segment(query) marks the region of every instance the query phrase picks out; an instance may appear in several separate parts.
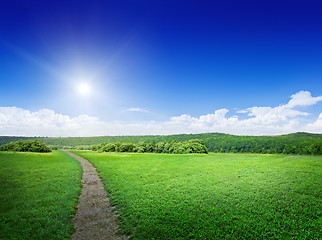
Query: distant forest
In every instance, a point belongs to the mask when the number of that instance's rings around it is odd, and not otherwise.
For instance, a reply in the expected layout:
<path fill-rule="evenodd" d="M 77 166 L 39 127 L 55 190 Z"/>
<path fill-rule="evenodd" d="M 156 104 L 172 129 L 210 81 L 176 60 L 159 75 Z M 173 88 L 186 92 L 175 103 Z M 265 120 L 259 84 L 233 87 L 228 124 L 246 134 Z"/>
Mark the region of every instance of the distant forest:
<path fill-rule="evenodd" d="M 53 148 L 67 148 L 90 149 L 92 145 L 103 143 L 128 142 L 131 143 L 149 143 L 170 142 L 174 140 L 179 141 L 199 140 L 203 141 L 209 152 L 236 153 L 267 153 L 271 154 L 275 153 L 313 155 L 322 155 L 322 134 L 315 134 L 301 132 L 297 133 L 274 136 L 242 136 L 219 133 L 188 134 L 170 135 L 166 135 L 130 136 L 111 136 L 89 137 L 67 137 L 61 138 L 39 137 L 10 137 L 6 136 L 0 137 L 0 145 L 19 140 L 36 140 L 41 141 Z"/>

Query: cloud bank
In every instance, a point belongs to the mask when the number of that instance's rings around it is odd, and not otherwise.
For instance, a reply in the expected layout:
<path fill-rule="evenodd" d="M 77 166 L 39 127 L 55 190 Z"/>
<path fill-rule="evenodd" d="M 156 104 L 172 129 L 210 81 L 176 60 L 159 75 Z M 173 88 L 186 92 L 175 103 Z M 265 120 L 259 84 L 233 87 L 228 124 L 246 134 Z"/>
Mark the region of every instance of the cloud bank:
<path fill-rule="evenodd" d="M 311 93 L 307 91 L 301 91 L 291 96 L 289 103 L 273 107 L 259 107 L 255 106 L 242 110 L 237 111 L 235 116 L 227 117 L 229 110 L 225 108 L 216 110 L 212 113 L 195 117 L 186 114 L 179 116 L 172 117 L 167 121 L 162 122 L 154 121 L 135 123 L 137 124 L 116 121 L 112 122 L 104 122 L 95 117 L 84 115 L 73 117 L 56 113 L 52 110 L 44 109 L 34 112 L 25 109 L 13 107 L 0 107 L 0 135 L 5 136 L 49 136 L 53 137 L 64 136 L 92 136 L 115 135 L 138 135 L 161 134 L 197 133 L 210 132 L 218 132 L 245 135 L 273 135 L 304 131 L 316 133 L 322 133 L 322 113 L 315 119 L 308 119 L 310 114 L 296 109 L 300 107 L 310 106 L 322 101 L 322 96 L 312 97 Z M 141 111 L 142 109 L 136 108 L 131 111 Z M 247 117 L 240 119 L 239 114 Z"/>

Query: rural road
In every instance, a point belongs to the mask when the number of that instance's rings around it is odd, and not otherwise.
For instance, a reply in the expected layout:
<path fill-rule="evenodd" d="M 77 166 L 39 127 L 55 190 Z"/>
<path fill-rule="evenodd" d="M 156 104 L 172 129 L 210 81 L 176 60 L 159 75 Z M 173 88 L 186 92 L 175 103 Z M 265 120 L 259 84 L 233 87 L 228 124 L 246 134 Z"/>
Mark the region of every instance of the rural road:
<path fill-rule="evenodd" d="M 89 161 L 77 155 L 67 151 L 64 151 L 69 155 L 77 160 L 81 163 L 83 170 L 82 184 L 83 186 L 77 207 L 77 212 L 73 220 L 75 232 L 71 239 L 74 240 L 89 240 L 87 239 L 96 240 L 119 240 L 128 239 L 128 237 L 118 234 L 119 227 L 116 221 L 117 217 L 113 208 L 110 204 L 107 194 L 95 168 Z"/>

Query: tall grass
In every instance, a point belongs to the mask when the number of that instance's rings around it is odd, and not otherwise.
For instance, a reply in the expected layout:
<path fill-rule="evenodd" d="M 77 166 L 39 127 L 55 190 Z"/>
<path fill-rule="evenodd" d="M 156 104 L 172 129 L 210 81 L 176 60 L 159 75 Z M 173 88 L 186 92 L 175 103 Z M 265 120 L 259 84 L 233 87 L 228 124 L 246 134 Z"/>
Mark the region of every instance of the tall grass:
<path fill-rule="evenodd" d="M 124 232 L 131 235 L 132 239 L 321 239 L 322 220 L 321 216 L 322 202 L 322 190 L 321 186 L 322 172 L 322 157 L 274 155 L 230 154 L 188 155 L 97 153 L 81 151 L 74 152 L 90 160 L 97 169 L 109 193 L 112 203 L 118 209 L 120 222 Z"/>

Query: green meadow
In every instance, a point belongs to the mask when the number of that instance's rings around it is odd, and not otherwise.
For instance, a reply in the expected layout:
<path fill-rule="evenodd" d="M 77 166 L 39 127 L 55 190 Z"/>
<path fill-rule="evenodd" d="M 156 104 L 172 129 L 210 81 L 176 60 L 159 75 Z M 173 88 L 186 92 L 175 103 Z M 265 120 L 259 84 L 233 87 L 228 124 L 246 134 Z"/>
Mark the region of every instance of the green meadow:
<path fill-rule="evenodd" d="M 0 239 L 69 239 L 73 231 L 72 219 L 76 211 L 75 209 L 81 189 L 81 185 L 82 169 L 78 161 L 70 157 L 62 151 L 55 151 L 51 153 L 32 153 L 10 152 L 0 152 Z"/>
<path fill-rule="evenodd" d="M 92 162 L 97 169 L 109 194 L 112 203 L 119 212 L 119 219 L 123 233 L 129 234 L 134 239 L 321 239 L 322 219 L 321 213 L 322 207 L 322 156 L 307 156 L 240 154 L 205 154 L 173 155 L 169 154 L 97 153 L 86 151 L 73 151 Z"/>

